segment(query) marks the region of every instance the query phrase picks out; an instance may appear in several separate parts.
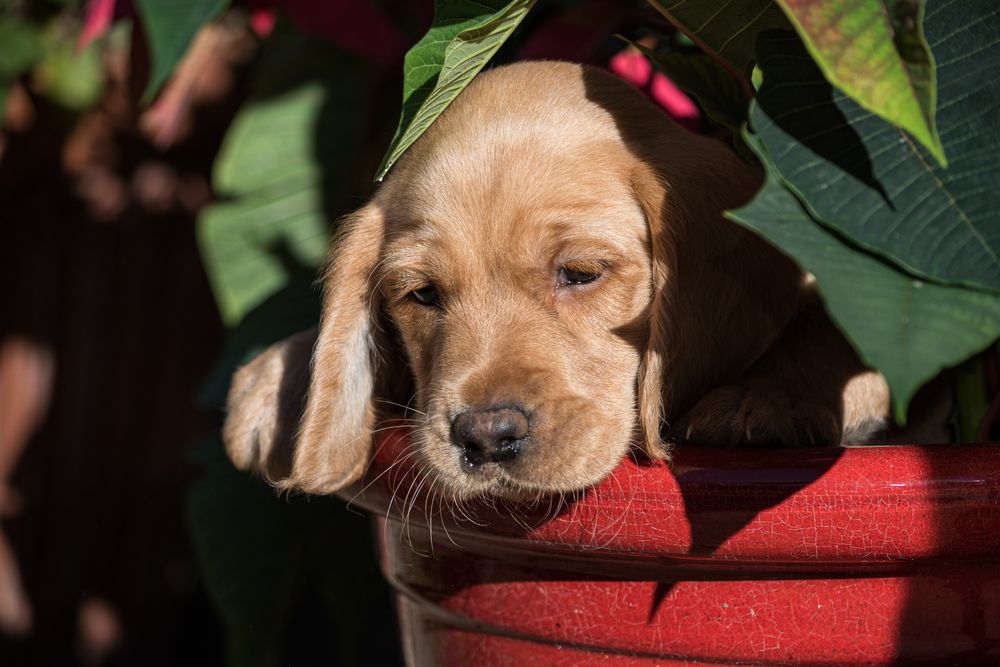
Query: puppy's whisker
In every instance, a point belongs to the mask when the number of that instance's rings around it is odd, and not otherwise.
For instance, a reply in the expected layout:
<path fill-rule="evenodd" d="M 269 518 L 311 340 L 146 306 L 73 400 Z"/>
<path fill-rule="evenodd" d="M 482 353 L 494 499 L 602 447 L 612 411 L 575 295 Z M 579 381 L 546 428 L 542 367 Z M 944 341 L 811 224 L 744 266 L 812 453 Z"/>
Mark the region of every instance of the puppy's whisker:
<path fill-rule="evenodd" d="M 421 481 L 415 491 L 414 496 L 411 502 L 411 508 L 410 512 L 411 518 L 418 502 L 422 503 L 426 512 L 428 501 L 427 497 L 421 493 L 429 481 L 431 472 L 430 470 Z M 434 557 L 433 528 L 428 518 L 429 543 L 431 554 Z M 412 519 L 407 525 L 412 529 Z"/>
<path fill-rule="evenodd" d="M 444 514 L 444 510 L 447 505 L 446 500 L 443 494 L 439 494 L 440 505 L 439 516 L 440 514 L 442 528 L 447 538 L 453 546 L 460 548 L 458 543 L 455 540 L 448 529 L 447 522 Z M 440 479 L 436 476 L 434 483 L 436 485 Z M 454 518 L 454 513 L 451 514 Z"/>
<path fill-rule="evenodd" d="M 366 484 L 348 501 L 347 506 L 350 507 L 353 502 L 379 480 L 397 466 L 413 458 L 417 452 L 415 447 L 411 446 L 404 450 L 398 458 L 375 477 Z M 372 465 L 370 461 L 369 468 Z"/>
<path fill-rule="evenodd" d="M 424 424 L 426 421 L 424 417 L 419 418 L 400 416 L 393 416 L 395 417 L 386 418 L 380 421 L 379 424 L 386 427 L 391 428 L 394 426 L 405 425 L 415 426 Z"/>
<path fill-rule="evenodd" d="M 627 451 L 627 455 L 631 458 L 636 467 L 639 467 L 640 465 L 637 452 L 635 447 L 629 447 Z"/>
<path fill-rule="evenodd" d="M 463 506 L 463 501 L 455 499 L 447 504 L 448 508 L 455 523 L 459 524 L 464 520 L 469 522 L 469 518 L 465 513 Z"/>
<path fill-rule="evenodd" d="M 518 525 L 527 532 L 531 532 L 531 526 L 527 523 L 527 518 L 518 506 L 517 504 L 511 502 L 506 499 L 502 499 L 502 502 L 505 508 Z"/>
<path fill-rule="evenodd" d="M 431 473 L 427 470 L 423 475 L 411 482 L 410 487 L 403 502 L 403 506 L 404 510 L 402 520 L 402 526 L 407 536 L 407 540 L 410 547 L 416 551 L 413 543 L 411 527 L 412 513 L 419 498 L 419 493 L 422 488 L 424 483 Z"/>
<path fill-rule="evenodd" d="M 436 558 L 433 529 L 433 520 L 431 510 L 433 507 L 435 492 L 432 483 L 429 487 L 429 497 L 424 500 L 424 512 L 428 533 L 428 541 L 430 548 L 431 556 Z"/>
<path fill-rule="evenodd" d="M 478 520 L 478 519 L 473 508 L 469 507 L 466 499 L 458 500 L 457 509 L 464 519 L 464 520 L 480 527 L 485 527 L 487 524 Z"/>
<path fill-rule="evenodd" d="M 388 505 L 387 503 L 385 518 L 387 523 L 390 521 L 390 516 L 394 502 L 399 494 L 399 486 L 394 481 L 391 474 L 388 479 L 388 485 L 390 488 L 390 497 Z M 385 472 L 388 472 L 394 468 L 405 459 L 400 459 L 393 463 Z M 413 481 L 411 477 L 410 489 L 412 487 Z M 397 472 L 401 469 L 400 468 L 396 468 Z"/>
<path fill-rule="evenodd" d="M 617 539 L 628 520 L 628 508 L 631 502 L 630 497 L 620 512 L 619 517 L 609 525 L 616 528 L 614 535 L 609 535 L 602 546 L 606 548 Z M 610 476 L 612 481 L 618 488 L 620 496 L 626 497 L 624 488 L 617 476 L 617 470 L 613 470 Z"/>
<path fill-rule="evenodd" d="M 442 530 L 451 544 L 456 547 L 460 547 L 449 531 L 445 514 L 445 507 L 451 509 L 444 494 L 437 491 L 440 481 L 440 476 L 436 473 L 431 485 L 434 490 L 434 494 L 438 501 L 438 515 L 440 519 Z M 452 515 L 454 519 L 453 511 Z"/>
<path fill-rule="evenodd" d="M 364 479 L 370 471 L 372 466 L 376 461 L 378 456 L 382 450 L 389 442 L 387 439 L 380 444 L 378 446 L 369 458 L 359 479 Z M 401 451 L 399 455 L 401 457 L 408 452 L 415 450 L 415 445 L 411 442 L 406 445 Z M 389 426 L 385 429 L 377 429 L 373 431 L 373 435 L 377 433 L 381 430 L 388 430 Z M 389 468 L 393 467 L 398 461 L 390 465 Z"/>
<path fill-rule="evenodd" d="M 407 412 L 412 412 L 427 418 L 427 413 L 412 407 L 411 405 L 407 404 L 406 405 L 386 399 L 378 398 L 374 398 L 375 402 L 401 408 Z"/>

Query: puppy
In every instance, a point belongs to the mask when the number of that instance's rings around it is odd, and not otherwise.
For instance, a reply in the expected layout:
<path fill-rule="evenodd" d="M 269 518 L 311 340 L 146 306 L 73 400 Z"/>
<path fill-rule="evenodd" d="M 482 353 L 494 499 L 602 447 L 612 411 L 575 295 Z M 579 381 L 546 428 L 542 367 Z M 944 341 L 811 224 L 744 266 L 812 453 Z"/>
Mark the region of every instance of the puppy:
<path fill-rule="evenodd" d="M 654 458 L 665 458 L 677 439 L 706 444 L 835 444 L 868 438 L 888 417 L 889 392 L 881 376 L 866 369 L 824 315 L 809 279 L 795 264 L 758 237 L 721 216 L 749 200 L 759 186 L 758 175 L 725 146 L 679 128 L 627 84 L 599 70 L 566 63 L 540 62 L 509 65 L 480 75 L 409 150 L 368 205 L 340 222 L 324 278 L 324 311 L 319 328 L 276 344 L 235 375 L 224 433 L 227 450 L 237 466 L 257 470 L 281 488 L 328 494 L 359 478 L 369 462 L 375 428 L 405 405 L 413 409 L 412 436 L 417 455 L 437 486 L 457 499 L 489 494 L 510 497 L 585 488 L 606 476 L 634 444 Z"/>

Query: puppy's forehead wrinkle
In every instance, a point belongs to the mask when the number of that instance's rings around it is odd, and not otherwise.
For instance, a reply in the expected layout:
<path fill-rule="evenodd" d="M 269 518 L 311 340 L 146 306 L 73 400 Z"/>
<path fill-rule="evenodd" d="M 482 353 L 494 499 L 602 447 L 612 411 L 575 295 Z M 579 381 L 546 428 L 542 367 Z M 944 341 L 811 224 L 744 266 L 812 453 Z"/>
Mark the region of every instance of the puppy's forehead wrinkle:
<path fill-rule="evenodd" d="M 466 221 L 488 210 L 495 219 L 512 220 L 526 203 L 536 206 L 547 201 L 571 201 L 585 192 L 608 192 L 611 179 L 623 180 L 617 172 L 628 152 L 610 113 L 588 97 L 579 66 L 567 64 L 544 63 L 540 68 L 533 65 L 519 66 L 513 74 L 502 69 L 479 76 L 407 152 L 384 187 L 384 194 L 414 219 L 424 215 L 426 222 Z M 476 226 L 457 223 L 451 231 L 460 235 Z"/>
<path fill-rule="evenodd" d="M 393 230 L 401 235 L 409 235 L 413 241 L 436 245 L 456 242 L 474 244 L 489 238 L 503 239 L 512 233 L 527 234 L 531 225 L 566 221 L 576 226 L 596 227 L 610 218 L 622 215 L 621 209 L 630 202 L 628 189 L 617 175 L 565 161 L 549 173 L 534 166 L 503 161 L 487 164 L 477 156 L 465 154 L 463 160 L 465 165 L 475 164 L 483 174 L 470 176 L 470 169 L 460 169 L 455 176 L 446 168 L 439 174 L 424 172 L 392 200 L 405 210 L 406 218 L 392 223 Z M 604 198 L 598 202 L 586 193 L 601 192 Z M 538 146 L 545 143 L 534 143 L 531 151 L 538 153 Z"/>
<path fill-rule="evenodd" d="M 385 283 L 388 293 L 413 290 L 428 280 L 443 291 L 452 292 L 479 285 L 489 288 L 477 307 L 505 299 L 518 292 L 534 298 L 553 286 L 559 263 L 575 259 L 589 259 L 605 262 L 609 267 L 642 252 L 647 244 L 645 223 L 638 208 L 633 202 L 617 203 L 583 201 L 578 206 L 541 208 L 527 207 L 508 221 L 486 214 L 486 219 L 463 225 L 456 221 L 411 223 L 393 234 L 378 268 L 377 284 Z"/>

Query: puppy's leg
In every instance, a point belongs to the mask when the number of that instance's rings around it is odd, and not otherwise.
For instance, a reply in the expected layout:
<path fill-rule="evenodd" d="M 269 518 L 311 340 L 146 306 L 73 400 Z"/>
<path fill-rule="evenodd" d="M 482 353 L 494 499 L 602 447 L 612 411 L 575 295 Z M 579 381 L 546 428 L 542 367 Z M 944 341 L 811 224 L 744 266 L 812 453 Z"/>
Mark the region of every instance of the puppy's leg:
<path fill-rule="evenodd" d="M 672 439 L 707 445 L 830 445 L 863 443 L 877 439 L 889 423 L 890 397 L 888 386 L 880 374 L 865 367 L 854 351 L 815 301 L 805 304 L 773 347 L 735 383 L 717 388 L 706 395 L 672 429 Z"/>

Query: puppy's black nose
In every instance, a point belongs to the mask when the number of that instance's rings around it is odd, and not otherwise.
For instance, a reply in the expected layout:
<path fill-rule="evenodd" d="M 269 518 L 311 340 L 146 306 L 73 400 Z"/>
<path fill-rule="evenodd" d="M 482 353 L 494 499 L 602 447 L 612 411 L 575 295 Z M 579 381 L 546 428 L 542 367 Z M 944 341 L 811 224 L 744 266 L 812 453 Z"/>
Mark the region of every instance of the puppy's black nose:
<path fill-rule="evenodd" d="M 463 451 L 465 462 L 471 466 L 476 467 L 488 462 L 505 463 L 516 459 L 529 432 L 529 421 L 524 411 L 518 407 L 491 407 L 481 410 L 468 410 L 457 415 L 452 422 L 451 433 L 452 442 Z"/>

